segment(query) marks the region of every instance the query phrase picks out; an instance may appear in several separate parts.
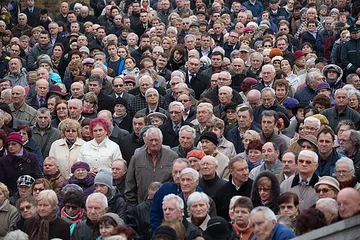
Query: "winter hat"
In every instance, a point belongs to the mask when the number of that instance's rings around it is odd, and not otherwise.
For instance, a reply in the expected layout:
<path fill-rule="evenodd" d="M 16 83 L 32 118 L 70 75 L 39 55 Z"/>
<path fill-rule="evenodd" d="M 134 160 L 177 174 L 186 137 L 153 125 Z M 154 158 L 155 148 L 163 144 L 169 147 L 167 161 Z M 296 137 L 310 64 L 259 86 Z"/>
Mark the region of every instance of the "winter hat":
<path fill-rule="evenodd" d="M 293 60 L 294 62 L 299 58 L 305 55 L 303 51 L 301 50 L 297 50 L 293 55 Z"/>
<path fill-rule="evenodd" d="M 115 99 L 115 105 L 118 104 L 124 105 L 127 109 L 127 101 L 123 98 L 121 97 L 119 97 Z"/>
<path fill-rule="evenodd" d="M 218 143 L 218 139 L 215 133 L 207 131 L 203 133 L 200 137 L 199 141 L 202 141 L 204 139 L 208 140 L 213 143 L 217 146 L 219 142 Z"/>
<path fill-rule="evenodd" d="M 102 217 L 105 216 L 111 217 L 116 222 L 117 226 L 125 226 L 125 224 L 124 220 L 120 218 L 117 214 L 113 213 L 107 213 L 103 215 L 102 216 Z"/>
<path fill-rule="evenodd" d="M 145 132 L 151 128 L 155 128 L 154 127 L 153 125 L 149 125 L 145 126 L 141 129 L 139 134 L 140 136 L 141 138 Z"/>
<path fill-rule="evenodd" d="M 176 240 L 177 237 L 176 232 L 174 229 L 168 226 L 160 226 L 155 230 L 154 235 L 153 233 L 154 238 L 161 237 L 166 237 L 170 240 Z"/>
<path fill-rule="evenodd" d="M 336 8 L 334 8 L 330 10 L 329 15 L 333 14 L 331 13 L 336 13 L 338 16 L 340 14 L 339 10 Z"/>
<path fill-rule="evenodd" d="M 217 216 L 210 219 L 207 224 L 207 228 L 204 233 L 204 235 L 205 239 L 212 240 L 224 239 L 228 239 L 231 233 L 230 231 L 229 224 L 224 218 Z"/>
<path fill-rule="evenodd" d="M 254 32 L 255 31 L 258 29 L 258 24 L 256 22 L 252 21 L 248 22 L 250 23 L 247 23 L 246 27 L 252 27 Z"/>
<path fill-rule="evenodd" d="M 316 89 L 315 93 L 316 91 L 316 93 L 321 90 L 326 89 L 330 90 L 331 92 L 331 89 L 329 83 L 325 82 L 321 82 L 317 85 Z"/>
<path fill-rule="evenodd" d="M 254 28 L 250 26 L 249 27 L 245 27 L 243 30 L 244 33 L 249 32 L 254 32 Z"/>
<path fill-rule="evenodd" d="M 71 173 L 74 173 L 76 169 L 80 168 L 87 169 L 85 170 L 90 171 L 90 165 L 89 167 L 88 163 L 79 161 L 79 162 L 74 163 L 71 168 Z"/>
<path fill-rule="evenodd" d="M 31 187 L 32 183 L 36 180 L 34 178 L 29 175 L 23 175 L 18 178 L 16 184 L 17 182 L 17 187 L 22 186 L 24 186 Z"/>
<path fill-rule="evenodd" d="M 323 9 L 327 9 L 328 7 L 327 6 L 323 4 L 323 5 L 320 6 L 319 11 L 321 11 Z"/>
<path fill-rule="evenodd" d="M 99 171 L 96 175 L 94 180 L 94 184 L 101 184 L 105 185 L 110 189 L 112 189 L 113 184 L 113 180 L 112 173 L 110 170 L 110 169 L 103 168 L 99 170 Z"/>
<path fill-rule="evenodd" d="M 23 143 L 22 138 L 20 134 L 16 132 L 11 132 L 7 137 L 5 141 L 6 145 L 7 144 L 12 141 L 15 142 L 19 143 L 21 146 Z"/>
<path fill-rule="evenodd" d="M 320 177 L 318 182 L 314 186 L 316 190 L 318 186 L 322 184 L 328 185 L 334 188 L 339 192 L 340 191 L 339 187 L 339 183 L 335 178 L 328 176 L 322 176 L 324 177 Z"/>
<path fill-rule="evenodd" d="M 83 47 L 80 47 L 79 51 L 82 52 L 84 52 L 88 54 L 89 55 L 90 53 L 89 49 L 85 46 L 81 46 Z"/>
<path fill-rule="evenodd" d="M 297 99 L 293 98 L 286 98 L 283 103 L 283 105 L 285 108 L 290 110 L 296 107 L 298 107 L 296 106 L 300 103 L 299 102 Z"/>
<path fill-rule="evenodd" d="M 38 66 L 39 66 L 43 63 L 47 64 L 52 68 L 53 68 L 53 64 L 51 62 L 46 59 L 43 58 L 39 61 Z"/>
<path fill-rule="evenodd" d="M 272 58 L 271 63 L 272 65 L 274 62 L 275 61 L 280 61 L 281 62 L 284 58 L 281 56 L 276 56 Z"/>
<path fill-rule="evenodd" d="M 127 74 L 123 79 L 124 83 L 128 82 L 132 82 L 132 83 L 136 84 L 136 81 L 134 76 L 132 75 Z"/>
<path fill-rule="evenodd" d="M 278 48 L 275 48 L 271 49 L 271 50 L 269 54 L 269 56 L 271 59 L 276 56 L 283 56 L 283 55 L 282 51 Z"/>
<path fill-rule="evenodd" d="M 329 122 L 326 116 L 325 116 L 321 114 L 314 114 L 316 115 L 311 116 L 320 120 L 321 125 L 328 125 L 329 123 Z"/>
<path fill-rule="evenodd" d="M 68 191 L 70 190 L 77 191 L 81 192 L 83 194 L 84 192 L 82 188 L 76 184 L 69 184 L 65 185 L 62 189 L 61 192 L 63 195 Z"/>
<path fill-rule="evenodd" d="M 297 140 L 297 142 L 300 146 L 304 141 L 305 143 L 305 141 L 309 143 L 316 149 L 317 147 L 317 138 L 315 136 L 311 135 L 306 135 L 305 137 Z"/>
<path fill-rule="evenodd" d="M 193 150 L 189 152 L 186 157 L 188 160 L 190 157 L 194 157 L 201 160 L 206 154 L 203 151 L 199 150 Z"/>

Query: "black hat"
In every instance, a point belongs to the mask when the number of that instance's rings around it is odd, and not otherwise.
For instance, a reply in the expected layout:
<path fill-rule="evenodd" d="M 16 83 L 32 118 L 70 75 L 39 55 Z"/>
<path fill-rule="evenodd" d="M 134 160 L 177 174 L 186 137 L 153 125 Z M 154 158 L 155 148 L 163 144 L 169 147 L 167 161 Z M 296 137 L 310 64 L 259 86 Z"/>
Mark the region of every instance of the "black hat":
<path fill-rule="evenodd" d="M 355 24 L 351 26 L 347 29 L 351 32 L 349 33 L 355 33 L 360 32 L 360 25 L 359 24 Z"/>
<path fill-rule="evenodd" d="M 199 23 L 197 22 L 192 22 L 190 25 L 190 27 L 196 26 L 194 27 L 200 27 Z"/>
<path fill-rule="evenodd" d="M 200 137 L 200 141 L 204 139 L 208 140 L 213 143 L 217 146 L 219 142 L 218 143 L 218 139 L 215 133 L 207 131 L 203 133 Z"/>
<path fill-rule="evenodd" d="M 292 109 L 292 112 L 294 116 L 296 116 L 298 109 L 303 108 L 305 108 L 309 106 L 309 102 L 300 102 L 297 106 Z"/>
<path fill-rule="evenodd" d="M 153 236 L 155 237 L 153 238 L 160 237 L 168 237 L 169 240 L 176 240 L 177 237 L 176 232 L 174 229 L 168 226 L 159 226 L 155 231 Z"/>
<path fill-rule="evenodd" d="M 328 60 L 327 59 L 323 57 L 320 57 L 315 60 L 315 64 L 320 63 L 328 63 Z"/>
<path fill-rule="evenodd" d="M 201 14 L 206 16 L 206 15 L 205 11 L 200 10 L 198 11 L 197 11 L 195 15 Z"/>
<path fill-rule="evenodd" d="M 121 104 L 125 106 L 127 109 L 128 104 L 127 106 L 127 101 L 123 98 L 121 97 L 119 97 L 115 99 L 115 106 L 117 104 Z"/>
<path fill-rule="evenodd" d="M 237 104 L 233 102 L 231 102 L 225 106 L 224 109 L 225 113 L 228 109 L 231 109 L 236 110 Z"/>
<path fill-rule="evenodd" d="M 207 224 L 207 228 L 203 234 L 204 238 L 208 240 L 213 240 L 228 239 L 228 238 L 231 233 L 229 228 L 229 224 L 224 218 L 217 216 L 210 219 Z"/>

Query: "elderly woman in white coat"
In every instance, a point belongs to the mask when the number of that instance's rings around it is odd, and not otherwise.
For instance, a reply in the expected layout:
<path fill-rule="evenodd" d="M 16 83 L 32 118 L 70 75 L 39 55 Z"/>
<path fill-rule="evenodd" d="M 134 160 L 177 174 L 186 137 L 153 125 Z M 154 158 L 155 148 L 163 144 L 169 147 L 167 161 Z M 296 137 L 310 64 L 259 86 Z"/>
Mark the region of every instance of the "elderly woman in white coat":
<path fill-rule="evenodd" d="M 56 160 L 59 167 L 61 173 L 64 177 L 68 179 L 71 175 L 71 167 L 77 160 L 81 149 L 85 142 L 85 141 L 81 139 L 81 127 L 78 121 L 71 119 L 65 119 L 61 124 L 61 136 L 62 138 L 53 142 L 50 149 L 49 156 L 54 157 Z"/>
<path fill-rule="evenodd" d="M 112 162 L 116 159 L 122 159 L 122 155 L 120 150 L 119 145 L 109 139 L 110 132 L 110 128 L 108 122 L 104 119 L 100 118 L 96 118 L 90 121 L 90 133 L 93 138 L 93 140 L 85 143 L 81 149 L 77 160 L 88 163 L 91 169 L 89 173 L 96 174 L 100 168 L 111 168 Z"/>
<path fill-rule="evenodd" d="M 209 198 L 206 193 L 200 192 L 193 192 L 188 198 L 187 203 L 189 215 L 190 217 L 187 218 L 187 220 L 199 228 L 200 231 L 203 232 L 206 230 L 208 221 L 211 219 L 210 215 L 208 214 L 210 206 L 210 202 Z"/>

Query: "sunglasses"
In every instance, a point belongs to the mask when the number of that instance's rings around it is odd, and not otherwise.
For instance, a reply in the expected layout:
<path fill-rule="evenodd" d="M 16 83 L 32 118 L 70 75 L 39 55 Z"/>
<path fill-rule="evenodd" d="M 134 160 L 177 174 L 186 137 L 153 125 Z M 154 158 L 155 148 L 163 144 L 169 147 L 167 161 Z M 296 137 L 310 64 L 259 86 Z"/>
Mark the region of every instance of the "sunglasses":
<path fill-rule="evenodd" d="M 320 192 L 326 193 L 332 190 L 328 188 L 318 188 L 317 190 L 316 188 L 316 192 L 317 194 L 322 193 Z"/>

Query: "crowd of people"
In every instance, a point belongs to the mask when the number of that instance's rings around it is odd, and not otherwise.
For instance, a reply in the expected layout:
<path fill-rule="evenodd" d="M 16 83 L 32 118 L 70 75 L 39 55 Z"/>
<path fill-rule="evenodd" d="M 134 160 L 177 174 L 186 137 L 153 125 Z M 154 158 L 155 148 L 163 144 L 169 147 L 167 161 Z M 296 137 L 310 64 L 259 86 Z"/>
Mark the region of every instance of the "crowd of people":
<path fill-rule="evenodd" d="M 37 240 L 51 239 L 76 240 L 104 239 L 235 240 L 286 240 L 358 215 L 360 211 L 360 115 L 360 0 L 240 0 L 105 0 L 61 2 L 58 16 L 49 16 L 48 9 L 40 9 L 33 0 L 26 0 L 25 6 L 11 0 L 0 10 L 0 239 Z"/>

